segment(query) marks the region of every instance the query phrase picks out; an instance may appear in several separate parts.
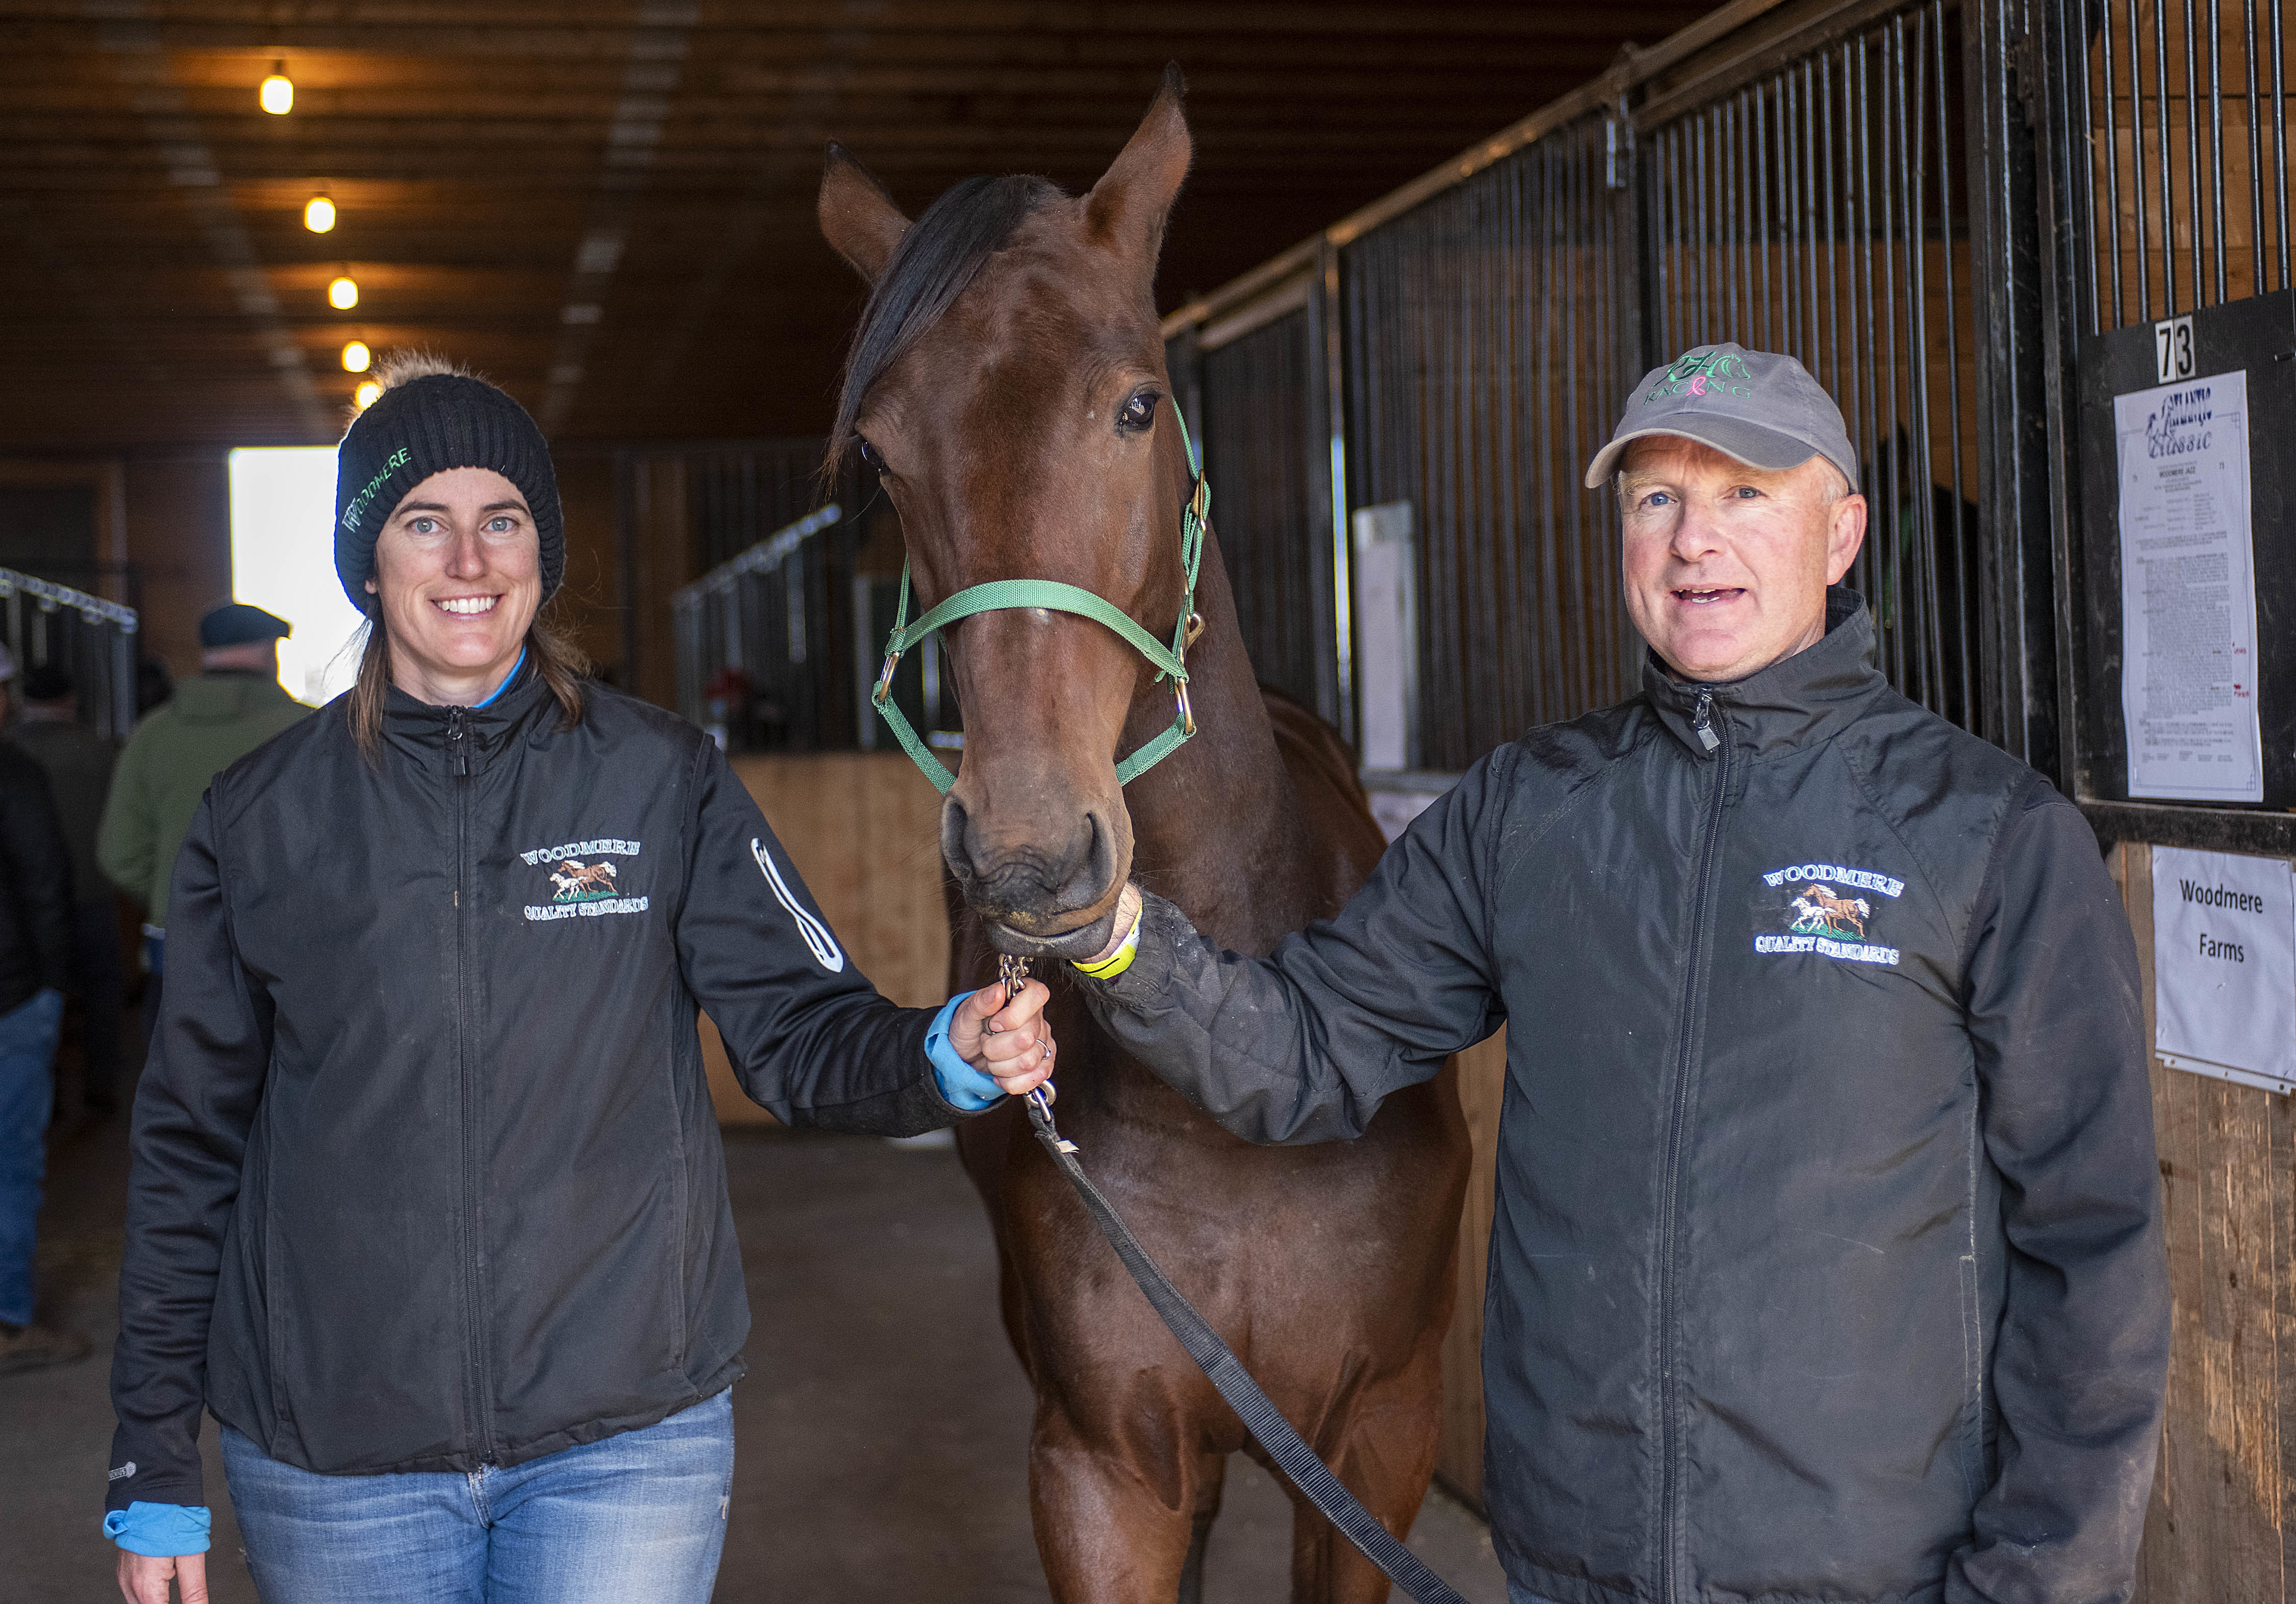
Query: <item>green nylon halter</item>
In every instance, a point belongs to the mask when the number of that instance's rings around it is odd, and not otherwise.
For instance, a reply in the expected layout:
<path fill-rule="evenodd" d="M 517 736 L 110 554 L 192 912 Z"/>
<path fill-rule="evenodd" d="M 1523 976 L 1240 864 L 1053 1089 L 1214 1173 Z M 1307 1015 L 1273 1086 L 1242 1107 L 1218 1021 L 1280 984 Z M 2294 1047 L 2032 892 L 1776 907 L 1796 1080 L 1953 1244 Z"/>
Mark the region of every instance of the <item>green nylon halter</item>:
<path fill-rule="evenodd" d="M 1038 608 L 1069 613 L 1095 620 L 1115 632 L 1158 669 L 1157 680 L 1174 680 L 1177 715 L 1169 727 L 1115 767 L 1119 785 L 1126 785 L 1194 736 L 1196 728 L 1188 696 L 1185 654 L 1201 624 L 1193 608 L 1210 492 L 1203 472 L 1194 468 L 1192 493 L 1183 510 L 1182 552 L 1186 587 L 1168 647 L 1111 603 L 1095 593 L 1062 582 L 1034 579 L 994 580 L 959 590 L 911 623 L 906 621 L 910 587 L 909 566 L 905 557 L 897 614 L 872 701 L 909 756 L 942 794 L 951 790 L 955 777 L 922 742 L 890 695 L 895 668 L 904 653 L 949 624 L 979 613 L 1019 608 Z M 1171 408 L 1180 431 L 1185 457 L 1193 470 L 1193 452 L 1177 402 Z"/>

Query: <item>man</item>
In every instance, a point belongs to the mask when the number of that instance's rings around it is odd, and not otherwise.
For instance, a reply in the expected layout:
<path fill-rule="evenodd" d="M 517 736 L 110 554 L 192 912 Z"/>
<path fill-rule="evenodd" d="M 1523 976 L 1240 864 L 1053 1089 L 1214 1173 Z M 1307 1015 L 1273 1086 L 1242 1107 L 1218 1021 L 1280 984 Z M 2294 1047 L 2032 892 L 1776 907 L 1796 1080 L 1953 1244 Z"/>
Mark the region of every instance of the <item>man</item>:
<path fill-rule="evenodd" d="M 293 700 L 277 682 L 276 640 L 291 634 L 292 625 L 261 608 L 229 603 L 209 612 L 201 619 L 201 672 L 138 722 L 121 754 L 98 835 L 97 857 L 111 882 L 144 909 L 147 978 L 142 1013 L 146 1042 L 158 1015 L 169 883 L 176 855 L 212 776 L 302 718 L 309 710 Z"/>
<path fill-rule="evenodd" d="M 1839 409 L 1794 361 L 1726 345 L 1699 349 L 1644 377 L 1586 482 L 1618 475 L 1627 604 L 1650 647 L 1640 698 L 1502 747 L 1410 826 L 1347 909 L 1256 961 L 1213 950 L 1169 904 L 1128 889 L 1086 992 L 1106 1029 L 1234 1132 L 1260 1142 L 1355 1135 L 1388 1093 L 1508 1023 L 1485 1347 L 1487 1494 L 1513 1600 L 2107 1600 L 2127 1597 L 2155 1459 L 2169 1320 L 2136 955 L 2127 923 L 2082 816 L 2030 769 L 1903 699 L 1875 671 L 1873 625 L 1860 598 L 1841 588 L 1867 517 Z"/>
<path fill-rule="evenodd" d="M 117 1106 L 124 988 L 119 920 L 112 888 L 97 864 L 94 836 L 106 802 L 118 752 L 114 744 L 79 722 L 76 689 L 67 670 L 47 663 L 24 675 L 23 709 L 7 735 L 45 770 L 64 828 L 74 891 L 71 925 L 73 983 L 83 1008 L 84 1070 L 81 1099 L 89 1115 L 111 1114 Z"/>
<path fill-rule="evenodd" d="M 74 1361 L 90 1351 L 86 1337 L 34 1324 L 34 1271 L 37 1219 L 42 1199 L 46 1130 L 52 1110 L 52 1065 L 58 1041 L 70 947 L 70 881 L 65 844 L 45 777 L 37 764 L 14 746 L 0 741 L 0 1375 Z M 0 716 L 4 716 L 15 673 L 13 657 L 0 645 Z"/>

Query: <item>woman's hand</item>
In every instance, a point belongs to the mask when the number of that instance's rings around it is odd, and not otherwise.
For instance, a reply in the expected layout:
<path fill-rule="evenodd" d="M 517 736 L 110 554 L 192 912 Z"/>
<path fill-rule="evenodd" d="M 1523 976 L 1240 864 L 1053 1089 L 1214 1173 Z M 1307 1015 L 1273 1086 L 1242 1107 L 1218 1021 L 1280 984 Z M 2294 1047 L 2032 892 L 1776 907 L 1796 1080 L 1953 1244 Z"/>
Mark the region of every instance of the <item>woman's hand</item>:
<path fill-rule="evenodd" d="M 204 1553 L 171 1557 L 151 1557 L 120 1550 L 117 1573 L 121 1592 L 129 1604 L 168 1604 L 171 1577 L 180 1590 L 180 1604 L 207 1604 L 209 1594 L 204 1575 Z"/>
<path fill-rule="evenodd" d="M 1052 1074 L 1056 1046 L 1041 1012 L 1050 998 L 1047 987 L 1032 979 L 1008 1003 L 1002 983 L 985 987 L 969 997 L 950 1019 L 947 1041 L 968 1064 L 989 1075 L 1007 1095 L 1021 1095 L 1039 1085 Z"/>

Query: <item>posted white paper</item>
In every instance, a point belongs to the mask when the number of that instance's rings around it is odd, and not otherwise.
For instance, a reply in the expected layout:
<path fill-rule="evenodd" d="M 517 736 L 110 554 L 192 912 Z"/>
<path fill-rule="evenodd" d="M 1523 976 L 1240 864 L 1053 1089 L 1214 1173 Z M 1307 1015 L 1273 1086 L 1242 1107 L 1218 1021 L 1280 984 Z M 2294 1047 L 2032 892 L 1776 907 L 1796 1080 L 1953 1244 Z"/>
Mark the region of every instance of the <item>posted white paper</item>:
<path fill-rule="evenodd" d="M 2287 860 L 2155 846 L 2152 854 L 2155 955 L 2156 1052 L 2171 1066 L 2285 1091 L 2296 1087 L 2296 876 Z"/>
<path fill-rule="evenodd" d="M 2237 371 L 2116 397 L 2124 656 L 2122 695 L 2128 737 L 2128 791 L 2132 797 L 2261 802 L 2263 778 L 2256 689 L 2257 655 L 2245 373 Z"/>

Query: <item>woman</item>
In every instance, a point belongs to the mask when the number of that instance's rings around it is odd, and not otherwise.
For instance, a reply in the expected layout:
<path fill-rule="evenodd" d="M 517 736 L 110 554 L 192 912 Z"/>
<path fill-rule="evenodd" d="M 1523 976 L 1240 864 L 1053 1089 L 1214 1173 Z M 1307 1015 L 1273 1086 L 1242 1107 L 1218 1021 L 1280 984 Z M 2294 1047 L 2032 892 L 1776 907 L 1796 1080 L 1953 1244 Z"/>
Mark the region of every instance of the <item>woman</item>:
<path fill-rule="evenodd" d="M 196 1439 L 202 1406 L 218 1418 L 232 1498 L 258 1590 L 275 1604 L 365 1600 L 708 1599 L 715 1577 L 733 1457 L 729 1398 L 750 1318 L 697 1038 L 696 1005 L 709 1011 L 747 1092 L 789 1123 L 896 1135 L 936 1129 L 995 1100 L 989 1078 L 1050 1059 L 1037 984 L 1007 1005 L 995 986 L 931 1011 L 895 1008 L 852 967 L 757 809 L 708 738 L 672 716 L 593 684 L 537 611 L 559 585 L 565 556 L 553 470 L 539 431 L 504 391 L 422 360 L 399 366 L 340 446 L 336 569 L 372 624 L 356 688 L 217 777 L 176 865 L 165 1010 L 136 1106 L 107 1530 L 121 1545 L 121 1590 L 134 1604 L 165 1604 L 170 1576 L 201 1597 L 207 1522 Z"/>

